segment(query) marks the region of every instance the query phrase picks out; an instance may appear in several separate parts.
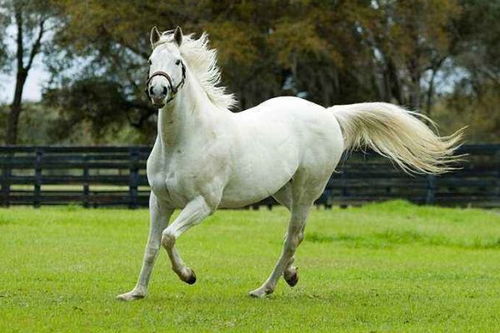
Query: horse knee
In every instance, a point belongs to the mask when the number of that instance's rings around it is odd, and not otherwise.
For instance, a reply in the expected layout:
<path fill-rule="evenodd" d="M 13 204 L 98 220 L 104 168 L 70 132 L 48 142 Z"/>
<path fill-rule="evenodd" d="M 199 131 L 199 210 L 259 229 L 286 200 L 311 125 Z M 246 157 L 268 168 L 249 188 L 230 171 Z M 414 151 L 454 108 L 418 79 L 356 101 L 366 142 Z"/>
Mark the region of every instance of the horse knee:
<path fill-rule="evenodd" d="M 167 230 L 165 230 L 162 235 L 162 237 L 161 242 L 163 246 L 167 248 L 171 248 L 174 246 L 175 242 L 176 239 L 174 234 Z"/>
<path fill-rule="evenodd" d="M 298 239 L 290 239 L 285 243 L 284 252 L 285 255 L 290 257 L 294 255 L 298 245 Z"/>

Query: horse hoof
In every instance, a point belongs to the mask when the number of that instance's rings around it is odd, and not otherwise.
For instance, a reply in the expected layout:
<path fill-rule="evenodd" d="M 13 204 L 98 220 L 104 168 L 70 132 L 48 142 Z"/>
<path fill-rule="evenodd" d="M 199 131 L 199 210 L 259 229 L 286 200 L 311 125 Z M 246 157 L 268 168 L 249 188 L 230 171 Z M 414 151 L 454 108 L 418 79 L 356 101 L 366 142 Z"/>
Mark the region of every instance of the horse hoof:
<path fill-rule="evenodd" d="M 294 268 L 293 270 L 289 272 L 285 272 L 284 277 L 285 280 L 290 287 L 293 287 L 298 283 L 299 279 L 298 275 L 297 268 Z"/>
<path fill-rule="evenodd" d="M 269 288 L 266 288 L 262 287 L 260 288 L 249 292 L 249 296 L 256 298 L 262 298 L 273 293 L 273 290 Z"/>
<path fill-rule="evenodd" d="M 126 293 L 116 296 L 116 299 L 122 301 L 132 301 L 144 298 L 145 296 L 145 294 L 137 293 L 133 292 L 129 292 L 127 293 Z"/>
<path fill-rule="evenodd" d="M 185 278 L 181 279 L 188 284 L 193 285 L 196 281 L 196 275 L 193 270 L 189 269 L 189 273 Z"/>
<path fill-rule="evenodd" d="M 185 281 L 185 282 L 191 285 L 195 283 L 196 281 L 196 277 L 194 273 Z"/>

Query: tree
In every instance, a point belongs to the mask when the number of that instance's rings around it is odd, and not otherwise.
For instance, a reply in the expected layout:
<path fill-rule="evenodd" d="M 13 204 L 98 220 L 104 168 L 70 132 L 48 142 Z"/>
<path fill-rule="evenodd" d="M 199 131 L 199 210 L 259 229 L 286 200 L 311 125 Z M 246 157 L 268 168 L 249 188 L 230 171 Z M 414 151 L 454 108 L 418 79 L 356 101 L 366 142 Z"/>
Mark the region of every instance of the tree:
<path fill-rule="evenodd" d="M 360 27 L 366 43 L 374 52 L 373 62 L 379 73 L 378 86 L 384 101 L 395 101 L 412 109 L 421 110 L 424 106 L 424 101 L 427 101 L 426 111 L 430 113 L 436 75 L 447 58 L 451 56 L 456 43 L 453 22 L 461 13 L 459 3 L 455 0 L 396 1 L 392 0 L 374 0 L 372 6 L 376 12 L 376 19 L 371 22 L 371 27 Z M 424 77 L 428 72 L 427 93 L 422 92 Z"/>
<path fill-rule="evenodd" d="M 86 87 L 91 82 L 110 81 L 119 89 L 121 105 L 134 105 L 115 112 L 114 120 L 108 117 L 95 117 L 105 126 L 103 119 L 120 122 L 124 119 L 141 131 L 150 128 L 150 120 L 156 112 L 150 105 L 143 92 L 143 84 L 147 68 L 146 63 L 150 50 L 147 34 L 151 27 L 161 22 L 160 29 L 165 30 L 182 22 L 184 31 L 200 33 L 207 30 L 210 35 L 212 47 L 218 48 L 219 63 L 223 70 L 224 84 L 238 96 L 241 109 L 248 108 L 274 96 L 303 93 L 310 99 L 326 105 L 353 101 L 368 89 L 356 89 L 356 83 L 364 81 L 348 73 L 348 66 L 343 66 L 352 56 L 353 49 L 361 53 L 361 44 L 352 32 L 354 21 L 365 15 L 354 15 L 354 11 L 367 6 L 368 1 L 358 1 L 353 6 L 334 1 L 334 5 L 324 1 L 294 1 L 285 6 L 280 1 L 260 2 L 234 1 L 177 1 L 161 2 L 154 5 L 140 1 L 124 1 L 113 0 L 85 2 L 70 0 L 58 0 L 60 11 L 65 13 L 65 28 L 54 37 L 54 44 L 67 54 L 68 61 L 51 65 L 54 75 L 53 85 L 47 92 L 53 97 L 57 90 L 78 94 L 79 81 L 85 82 Z M 85 65 L 78 75 L 64 76 L 64 66 L 71 66 L 75 58 L 86 58 Z M 61 112 L 77 114 L 81 112 L 66 102 L 72 99 L 56 98 L 46 98 L 49 103 L 57 102 Z M 88 98 L 100 97 L 94 94 Z M 71 85 L 76 89 L 66 89 Z M 105 108 L 95 108 L 104 112 Z M 95 106 L 102 102 L 95 101 Z"/>
<path fill-rule="evenodd" d="M 97 138 L 107 131 L 115 131 L 117 127 L 130 127 L 152 138 L 156 111 L 142 92 L 150 50 L 147 31 L 155 24 L 163 31 L 181 24 L 186 33 L 208 31 L 212 47 L 217 48 L 224 84 L 237 95 L 242 110 L 277 95 L 298 95 L 325 106 L 375 100 L 393 102 L 430 114 L 436 99 L 436 87 L 450 70 L 465 71 L 471 87 L 481 87 L 487 76 L 496 78 L 497 54 L 498 34 L 487 33 L 488 26 L 496 26 L 498 1 L 476 0 L 424 0 L 420 1 L 366 0 L 341 1 L 307 0 L 289 1 L 177 0 L 157 2 L 106 0 L 83 1 L 71 0 L 52 0 L 56 5 L 65 29 L 58 30 L 54 37 L 53 50 L 66 57 L 52 57 L 49 66 L 54 74 L 44 100 L 59 110 L 61 129 L 69 131 L 80 122 L 87 124 Z M 484 11 L 489 11 L 487 20 L 479 18 Z"/>
<path fill-rule="evenodd" d="M 485 0 L 461 0 L 462 14 L 455 22 L 456 31 L 459 37 L 452 57 L 453 65 L 450 69 L 450 76 L 456 78 L 450 92 L 444 95 L 436 113 L 437 118 L 447 129 L 468 126 L 466 133 L 468 141 L 477 142 L 500 142 L 500 113 L 497 108 L 500 103 L 500 55 L 500 2 Z"/>
<path fill-rule="evenodd" d="M 15 74 L 15 86 L 14 93 L 7 121 L 7 126 L 5 140 L 6 144 L 16 144 L 19 118 L 22 111 L 22 97 L 26 81 L 35 59 L 41 51 L 43 42 L 49 30 L 50 19 L 54 16 L 48 1 L 26 0 L 3 0 L 2 3 L 4 20 L 15 27 Z"/>
<path fill-rule="evenodd" d="M 137 109 L 151 109 L 152 113 L 156 110 L 149 104 L 140 100 L 127 100 L 123 87 L 118 83 L 100 78 L 90 77 L 85 79 L 79 79 L 70 85 L 57 89 L 50 89 L 45 92 L 44 99 L 45 104 L 51 105 L 59 115 L 57 119 L 53 121 L 51 135 L 55 139 L 62 140 L 83 125 L 87 128 L 90 136 L 94 138 L 93 143 L 105 143 L 109 138 L 108 132 L 116 134 L 122 130 L 127 124 L 131 124 L 135 128 L 146 128 L 145 122 L 147 117 L 132 119 L 127 118 Z M 154 125 L 144 132 L 154 132 Z"/>

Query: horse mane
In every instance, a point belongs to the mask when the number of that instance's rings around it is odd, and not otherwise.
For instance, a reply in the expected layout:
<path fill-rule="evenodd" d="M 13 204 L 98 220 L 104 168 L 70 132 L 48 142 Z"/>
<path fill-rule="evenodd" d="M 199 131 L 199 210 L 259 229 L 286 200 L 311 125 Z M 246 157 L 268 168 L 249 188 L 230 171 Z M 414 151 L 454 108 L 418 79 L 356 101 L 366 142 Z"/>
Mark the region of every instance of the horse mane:
<path fill-rule="evenodd" d="M 237 101 L 234 95 L 226 92 L 226 87 L 217 85 L 221 82 L 221 71 L 217 64 L 217 50 L 208 48 L 208 34 L 204 31 L 200 38 L 195 39 L 193 34 L 184 35 L 179 50 L 184 60 L 191 71 L 208 97 L 216 107 L 230 109 L 236 105 Z M 173 42 L 173 29 L 162 33 L 161 38 L 153 47 L 168 42 Z"/>

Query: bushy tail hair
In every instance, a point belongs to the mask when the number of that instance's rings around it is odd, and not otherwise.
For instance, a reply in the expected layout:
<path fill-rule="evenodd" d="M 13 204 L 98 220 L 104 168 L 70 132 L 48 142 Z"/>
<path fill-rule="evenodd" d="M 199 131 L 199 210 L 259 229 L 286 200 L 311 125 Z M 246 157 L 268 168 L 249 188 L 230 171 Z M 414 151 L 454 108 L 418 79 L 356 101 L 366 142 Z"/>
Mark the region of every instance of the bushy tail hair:
<path fill-rule="evenodd" d="M 455 151 L 458 147 L 463 133 L 462 129 L 449 136 L 439 137 L 421 119 L 425 120 L 435 129 L 434 123 L 426 116 L 410 111 L 389 103 L 358 103 L 360 104 L 339 105 L 329 108 L 339 122 L 343 133 L 345 149 L 349 150 L 370 148 L 376 152 L 391 159 L 407 173 L 417 173 L 440 174 L 455 169 L 451 164 L 460 160 L 463 155 L 454 155 Z"/>

